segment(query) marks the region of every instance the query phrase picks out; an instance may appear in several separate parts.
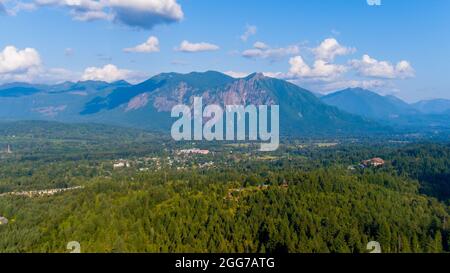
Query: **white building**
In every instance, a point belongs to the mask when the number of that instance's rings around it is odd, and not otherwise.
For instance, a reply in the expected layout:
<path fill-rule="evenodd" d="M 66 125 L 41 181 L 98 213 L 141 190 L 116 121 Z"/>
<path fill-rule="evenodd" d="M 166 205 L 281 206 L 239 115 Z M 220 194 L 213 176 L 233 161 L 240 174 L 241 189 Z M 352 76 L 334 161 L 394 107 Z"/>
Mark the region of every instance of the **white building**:
<path fill-rule="evenodd" d="M 127 161 L 119 161 L 115 163 L 114 162 L 113 167 L 114 169 L 123 168 L 128 168 L 132 165 Z"/>
<path fill-rule="evenodd" d="M 4 225 L 8 224 L 8 219 L 4 217 L 1 217 L 0 215 L 0 225 Z"/>
<path fill-rule="evenodd" d="M 207 155 L 211 152 L 208 150 L 203 150 L 195 148 L 193 149 L 180 150 L 178 153 L 179 154 L 183 154 L 187 155 L 192 154 Z"/>

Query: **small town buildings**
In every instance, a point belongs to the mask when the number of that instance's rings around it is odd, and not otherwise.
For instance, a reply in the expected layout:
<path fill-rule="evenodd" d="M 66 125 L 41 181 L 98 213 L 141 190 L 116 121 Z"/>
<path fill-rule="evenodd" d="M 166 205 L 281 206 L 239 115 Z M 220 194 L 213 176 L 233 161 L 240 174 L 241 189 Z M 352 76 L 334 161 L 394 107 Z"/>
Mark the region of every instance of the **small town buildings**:
<path fill-rule="evenodd" d="M 13 154 L 13 152 L 10 144 L 8 144 L 5 146 L 6 147 L 0 150 L 0 154 Z"/>
<path fill-rule="evenodd" d="M 0 198 L 2 196 L 22 196 L 31 198 L 36 197 L 52 196 L 61 193 L 74 190 L 83 189 L 83 186 L 74 186 L 76 187 L 65 188 L 49 189 L 32 191 L 12 192 L 0 194 Z"/>
<path fill-rule="evenodd" d="M 377 167 L 385 165 L 385 161 L 383 159 L 379 158 L 371 158 L 373 159 L 365 160 L 362 163 L 363 166 L 368 167 L 372 166 L 373 167 Z"/>
<path fill-rule="evenodd" d="M 203 155 L 207 155 L 211 152 L 208 150 L 203 150 L 195 148 L 193 149 L 187 149 L 178 151 L 178 154 L 181 155 L 188 155 L 192 154 Z"/>
<path fill-rule="evenodd" d="M 121 160 L 113 164 L 113 168 L 115 169 L 124 168 L 126 167 L 127 168 L 131 167 L 131 165 L 129 161 Z"/>

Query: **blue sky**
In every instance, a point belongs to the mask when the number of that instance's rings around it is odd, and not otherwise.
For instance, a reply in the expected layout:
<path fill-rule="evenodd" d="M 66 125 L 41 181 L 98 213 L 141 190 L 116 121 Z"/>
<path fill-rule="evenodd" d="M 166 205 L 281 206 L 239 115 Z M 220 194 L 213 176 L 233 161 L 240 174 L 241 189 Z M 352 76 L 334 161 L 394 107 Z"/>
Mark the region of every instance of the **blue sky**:
<path fill-rule="evenodd" d="M 447 71 L 450 64 L 450 0 L 381 0 L 381 5 L 369 6 L 366 0 L 245 0 L 241 1 L 227 0 L 87 0 L 80 1 L 60 0 L 0 0 L 0 82 L 22 81 L 39 82 L 92 79 L 112 81 L 122 78 L 135 82 L 162 72 L 183 72 L 215 70 L 238 76 L 253 72 L 264 72 L 268 75 L 285 79 L 316 92 L 329 92 L 350 87 L 363 87 L 385 94 L 393 94 L 408 101 L 433 98 L 450 98 L 450 78 Z"/>

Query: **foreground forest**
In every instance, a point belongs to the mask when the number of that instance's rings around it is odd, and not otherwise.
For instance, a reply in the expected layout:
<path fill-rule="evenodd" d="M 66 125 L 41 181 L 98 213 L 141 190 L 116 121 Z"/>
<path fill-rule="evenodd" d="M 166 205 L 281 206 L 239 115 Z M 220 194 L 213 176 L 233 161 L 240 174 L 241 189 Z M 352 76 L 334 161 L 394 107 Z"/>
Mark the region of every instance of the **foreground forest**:
<path fill-rule="evenodd" d="M 277 152 L 266 154 L 257 153 L 257 145 L 248 144 L 236 145 L 211 143 L 201 147 L 192 143 L 174 143 L 160 135 L 139 131 L 95 125 L 66 125 L 47 123 L 13 123 L 0 130 L 0 148 L 10 145 L 13 153 L 0 153 L 0 215 L 8 219 L 8 224 L 0 226 L 0 252 L 67 252 L 67 242 L 79 241 L 82 252 L 299 252 L 336 252 L 367 253 L 367 242 L 379 241 L 383 252 L 449 252 L 450 236 L 449 216 L 450 210 L 450 146 L 449 142 L 417 139 L 400 142 L 395 139 L 326 140 L 322 139 L 295 140 L 285 141 Z M 28 196 L 10 194 L 67 187 L 67 191 L 55 194 Z M 360 166 L 361 161 L 374 157 L 382 157 L 387 162 L 381 167 Z M 208 155 L 183 155 L 178 151 L 195 147 L 210 150 Z M 114 168 L 113 163 L 126 162 L 128 167 Z"/>

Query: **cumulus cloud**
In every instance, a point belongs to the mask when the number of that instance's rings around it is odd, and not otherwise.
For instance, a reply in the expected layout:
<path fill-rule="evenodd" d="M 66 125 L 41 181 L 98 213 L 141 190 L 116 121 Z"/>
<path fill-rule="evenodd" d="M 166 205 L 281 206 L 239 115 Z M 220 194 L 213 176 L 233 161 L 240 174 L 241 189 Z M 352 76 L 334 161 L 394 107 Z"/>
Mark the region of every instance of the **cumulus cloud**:
<path fill-rule="evenodd" d="M 56 6 L 68 8 L 71 14 L 74 19 L 83 21 L 100 20 L 108 20 L 121 23 L 129 26 L 147 29 L 152 29 L 155 25 L 177 22 L 183 19 L 184 15 L 181 7 L 176 0 L 88 0 L 34 0 L 35 6 Z"/>
<path fill-rule="evenodd" d="M 24 72 L 34 67 L 37 67 L 41 65 L 41 59 L 39 53 L 33 48 L 27 48 L 20 50 L 13 46 L 6 46 L 0 53 L 0 74 Z"/>
<path fill-rule="evenodd" d="M 79 78 L 78 74 L 62 68 L 47 68 L 42 65 L 42 61 L 39 53 L 36 49 L 32 48 L 18 49 L 13 46 L 6 46 L 0 53 L 0 83 L 9 82 L 20 82 L 43 83 L 52 83 L 70 80 L 74 80 Z"/>
<path fill-rule="evenodd" d="M 83 81 L 90 80 L 112 82 L 120 80 L 124 80 L 130 77 L 132 73 L 130 70 L 120 69 L 116 66 L 111 64 L 109 64 L 102 67 L 90 67 L 86 68 L 81 78 Z"/>
<path fill-rule="evenodd" d="M 209 43 L 204 42 L 196 43 L 192 43 L 186 40 L 184 40 L 176 50 L 179 51 L 189 53 L 201 52 L 210 51 L 215 51 L 220 49 L 219 46 Z"/>
<path fill-rule="evenodd" d="M 414 69 L 408 61 L 403 60 L 403 61 L 398 62 L 395 69 L 397 74 L 400 78 L 405 78 L 414 77 L 415 75 L 415 71 Z"/>
<path fill-rule="evenodd" d="M 354 53 L 357 49 L 345 47 L 339 44 L 339 43 L 336 39 L 332 38 L 328 38 L 323 41 L 320 45 L 312 50 L 315 55 L 316 59 L 328 61 L 333 61 L 336 56 L 348 55 L 349 54 Z"/>
<path fill-rule="evenodd" d="M 262 42 L 256 42 L 251 49 L 246 50 L 242 52 L 242 56 L 246 58 L 255 59 L 270 59 L 271 61 L 275 61 L 280 59 L 286 56 L 294 55 L 299 53 L 299 47 L 294 45 L 282 48 L 272 48 L 266 44 Z"/>
<path fill-rule="evenodd" d="M 150 36 L 147 41 L 142 44 L 138 45 L 135 47 L 129 48 L 125 48 L 124 51 L 126 52 L 130 52 L 145 53 L 158 52 L 160 51 L 159 46 L 159 41 L 157 37 L 153 36 Z"/>
<path fill-rule="evenodd" d="M 337 40 L 331 38 L 323 41 L 317 47 L 310 49 L 311 56 L 306 56 L 298 54 L 293 55 L 289 60 L 289 70 L 286 72 L 264 72 L 265 76 L 282 79 L 317 91 L 326 92 L 348 88 L 354 88 L 358 87 L 366 89 L 375 90 L 379 92 L 395 90 L 395 85 L 393 79 L 402 79 L 413 77 L 415 72 L 413 68 L 409 62 L 404 60 L 395 64 L 385 61 L 379 61 L 365 54 L 361 60 L 352 60 L 341 64 L 334 62 L 336 57 L 347 55 L 354 53 L 356 49 L 340 45 Z M 267 58 L 272 48 L 263 42 L 256 42 L 251 50 L 246 51 L 247 57 L 256 58 Z M 350 74 L 346 72 L 355 72 L 360 75 Z"/>
<path fill-rule="evenodd" d="M 413 68 L 409 62 L 404 60 L 399 62 L 395 65 L 394 65 L 387 61 L 379 61 L 373 58 L 366 54 L 362 58 L 361 60 L 353 60 L 349 62 L 362 76 L 380 78 L 394 79 L 397 78 L 403 79 L 413 77 L 415 73 Z"/>
<path fill-rule="evenodd" d="M 290 66 L 289 75 L 294 77 L 309 78 L 316 78 L 324 80 L 327 80 L 336 78 L 347 71 L 346 67 L 342 65 L 332 64 L 327 62 L 323 60 L 316 60 L 311 68 L 306 62 L 305 62 L 301 56 L 292 57 L 289 62 Z"/>
<path fill-rule="evenodd" d="M 116 20 L 128 25 L 141 27 L 146 29 L 150 29 L 157 24 L 170 23 L 179 21 L 183 19 L 184 15 L 181 7 L 176 0 L 109 0 L 115 19 Z"/>
<path fill-rule="evenodd" d="M 255 35 L 257 32 L 257 27 L 252 25 L 248 25 L 246 26 L 246 30 L 240 37 L 242 41 L 246 42 L 249 38 L 251 36 Z"/>
<path fill-rule="evenodd" d="M 18 49 L 13 46 L 8 46 L 0 51 L 0 83 L 15 82 L 44 83 L 52 84 L 67 81 L 90 80 L 98 80 L 111 82 L 124 79 L 131 82 L 138 82 L 145 79 L 149 76 L 143 73 L 117 68 L 115 65 L 109 64 L 102 67 L 90 67 L 85 69 L 83 73 L 76 72 L 63 68 L 48 68 L 44 66 L 39 53 L 36 49 L 32 48 Z"/>

